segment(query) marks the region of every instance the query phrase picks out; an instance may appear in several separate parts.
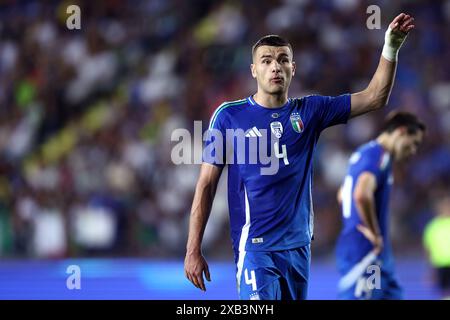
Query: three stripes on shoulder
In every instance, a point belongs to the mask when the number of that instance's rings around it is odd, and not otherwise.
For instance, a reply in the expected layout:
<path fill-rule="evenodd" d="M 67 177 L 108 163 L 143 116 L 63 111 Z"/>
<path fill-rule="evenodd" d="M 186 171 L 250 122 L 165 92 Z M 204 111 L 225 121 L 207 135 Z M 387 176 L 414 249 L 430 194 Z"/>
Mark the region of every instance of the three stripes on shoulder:
<path fill-rule="evenodd" d="M 254 126 L 245 133 L 245 137 L 262 137 L 262 134 L 261 133 L 256 126 Z"/>

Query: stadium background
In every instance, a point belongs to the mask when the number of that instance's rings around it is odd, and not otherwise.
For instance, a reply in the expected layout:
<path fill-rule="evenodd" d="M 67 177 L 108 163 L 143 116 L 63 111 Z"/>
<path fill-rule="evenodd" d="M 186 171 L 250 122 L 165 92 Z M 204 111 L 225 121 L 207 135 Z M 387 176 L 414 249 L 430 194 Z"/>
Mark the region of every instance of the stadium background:
<path fill-rule="evenodd" d="M 182 269 L 189 213 L 199 165 L 174 165 L 170 159 L 173 143 L 170 139 L 173 129 L 185 128 L 193 132 L 193 121 L 202 120 L 205 128 L 210 115 L 221 102 L 239 99 L 256 91 L 256 85 L 249 72 L 251 46 L 261 35 L 277 33 L 291 40 L 298 69 L 290 90 L 290 97 L 315 93 L 331 96 L 359 90 L 366 86 L 374 72 L 381 52 L 385 28 L 396 14 L 406 11 L 415 17 L 416 27 L 401 50 L 396 80 L 388 108 L 350 121 L 348 125 L 328 129 L 322 135 L 316 152 L 313 200 L 315 207 L 315 239 L 312 246 L 313 259 L 310 289 L 312 299 L 334 299 L 337 280 L 333 252 L 340 225 L 340 215 L 335 194 L 345 172 L 347 159 L 355 147 L 374 137 L 386 112 L 399 108 L 414 112 L 429 126 L 425 143 L 411 163 L 395 170 L 396 185 L 391 200 L 391 232 L 401 280 L 408 298 L 432 299 L 437 297 L 422 245 L 422 230 L 435 213 L 437 200 L 449 194 L 450 176 L 450 1 L 369 1 L 345 0 L 323 1 L 299 0 L 189 1 L 173 0 L 125 1 L 1 1 L 0 10 L 0 298 L 39 298 L 236 299 L 234 269 L 229 235 L 225 183 L 222 179 L 204 240 L 204 253 L 210 263 L 213 281 L 204 295 L 184 280 Z M 66 267 L 71 264 L 81 265 L 82 290 L 66 289 Z M 68 30 L 66 7 L 75 3 L 81 7 L 81 30 Z M 381 30 L 368 30 L 366 7 L 373 4 L 381 7 Z"/>

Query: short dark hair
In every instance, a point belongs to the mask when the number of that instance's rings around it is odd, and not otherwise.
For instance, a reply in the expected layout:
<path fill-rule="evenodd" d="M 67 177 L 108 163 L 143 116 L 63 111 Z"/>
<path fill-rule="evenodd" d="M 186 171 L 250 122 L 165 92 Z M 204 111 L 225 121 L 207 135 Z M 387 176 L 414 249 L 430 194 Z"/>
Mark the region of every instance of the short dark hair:
<path fill-rule="evenodd" d="M 258 40 L 253 46 L 252 49 L 252 57 L 256 51 L 258 47 L 266 45 L 269 46 L 281 47 L 282 46 L 288 46 L 293 54 L 293 50 L 291 44 L 283 38 L 277 35 L 266 35 Z"/>
<path fill-rule="evenodd" d="M 401 111 L 395 111 L 388 114 L 383 125 L 382 131 L 388 133 L 392 132 L 399 127 L 403 126 L 407 128 L 407 133 L 411 135 L 416 133 L 418 131 L 425 131 L 426 127 L 424 123 L 419 120 L 416 115 L 409 112 Z"/>

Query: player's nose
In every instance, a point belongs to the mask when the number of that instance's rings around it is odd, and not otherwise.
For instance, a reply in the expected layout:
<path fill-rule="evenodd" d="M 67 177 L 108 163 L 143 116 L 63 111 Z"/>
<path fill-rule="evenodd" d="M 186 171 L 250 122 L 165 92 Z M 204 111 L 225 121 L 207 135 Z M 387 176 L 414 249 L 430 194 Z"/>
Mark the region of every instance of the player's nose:
<path fill-rule="evenodd" d="M 272 72 L 280 72 L 281 70 L 281 64 L 277 62 L 274 58 L 272 65 Z"/>

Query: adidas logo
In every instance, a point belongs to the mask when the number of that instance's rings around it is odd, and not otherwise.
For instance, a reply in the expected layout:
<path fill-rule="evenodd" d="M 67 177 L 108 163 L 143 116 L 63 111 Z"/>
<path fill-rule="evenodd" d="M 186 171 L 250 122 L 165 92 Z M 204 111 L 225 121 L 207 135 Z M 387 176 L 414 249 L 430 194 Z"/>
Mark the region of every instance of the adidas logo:
<path fill-rule="evenodd" d="M 262 135 L 258 129 L 254 125 L 254 127 L 250 129 L 245 133 L 245 137 L 262 137 Z"/>

